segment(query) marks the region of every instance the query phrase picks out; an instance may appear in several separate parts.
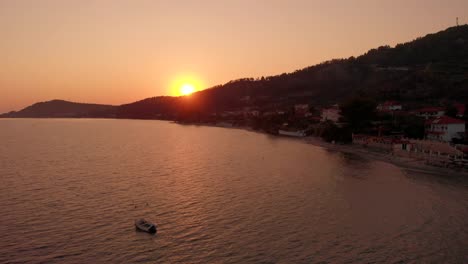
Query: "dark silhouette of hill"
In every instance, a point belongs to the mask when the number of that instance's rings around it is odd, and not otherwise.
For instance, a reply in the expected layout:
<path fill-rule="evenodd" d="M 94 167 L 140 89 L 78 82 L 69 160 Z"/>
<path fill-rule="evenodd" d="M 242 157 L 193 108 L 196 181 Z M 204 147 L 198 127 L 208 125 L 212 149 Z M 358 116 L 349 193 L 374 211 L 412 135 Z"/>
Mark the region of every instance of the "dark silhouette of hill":
<path fill-rule="evenodd" d="M 443 101 L 457 101 L 461 103 L 468 103 L 468 24 L 447 29 L 394 47 L 384 46 L 369 51 L 364 55 L 342 59 L 336 59 L 289 73 L 268 77 L 239 79 L 195 93 L 188 97 L 171 97 L 165 96 L 149 98 L 114 108 L 105 105 L 99 110 L 108 111 L 106 115 L 111 116 L 115 114 L 116 118 L 167 119 L 194 118 L 217 112 L 237 110 L 247 107 L 263 110 L 276 109 L 287 109 L 296 103 L 306 103 L 318 106 L 323 106 L 341 102 L 357 95 L 373 98 L 378 101 L 391 100 L 398 100 L 410 105 L 437 104 Z M 63 111 L 64 109 L 47 111 L 42 107 L 32 106 L 10 116 L 46 117 L 57 116 L 95 116 L 82 105 L 86 111 L 71 110 Z"/>
<path fill-rule="evenodd" d="M 250 78 L 236 80 L 198 92 L 189 97 L 154 97 L 118 107 L 117 116 L 128 118 L 155 118 L 166 117 L 170 119 L 178 116 L 193 115 L 239 109 L 245 107 L 256 107 L 262 109 L 287 108 L 296 103 L 308 103 L 320 106 L 336 103 L 357 95 L 372 97 L 379 101 L 388 100 L 399 100 L 413 105 L 437 103 L 443 100 L 452 100 L 464 103 L 468 102 L 468 25 L 447 29 L 394 47 L 384 46 L 369 51 L 365 54 L 356 58 L 336 59 L 290 73 L 254 79 Z"/>
<path fill-rule="evenodd" d="M 19 118 L 47 118 L 51 117 L 55 118 L 64 117 L 62 118 L 85 117 L 115 117 L 115 106 L 94 104 L 77 103 L 60 100 L 51 100 L 53 101 L 41 102 L 37 103 L 27 107 L 17 112 L 11 112 L 3 115 L 0 117 Z"/>

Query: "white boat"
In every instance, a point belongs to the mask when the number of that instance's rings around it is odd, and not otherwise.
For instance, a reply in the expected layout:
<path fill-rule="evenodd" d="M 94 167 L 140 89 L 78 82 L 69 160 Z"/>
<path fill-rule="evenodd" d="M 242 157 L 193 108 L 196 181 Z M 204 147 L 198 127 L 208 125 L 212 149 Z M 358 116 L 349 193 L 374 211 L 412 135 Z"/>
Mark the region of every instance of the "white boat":
<path fill-rule="evenodd" d="M 306 136 L 305 132 L 301 130 L 295 131 L 289 131 L 283 130 L 279 130 L 278 133 L 280 135 L 294 137 L 304 137 Z"/>
<path fill-rule="evenodd" d="M 137 219 L 139 220 L 135 220 L 135 225 L 136 229 L 145 232 L 152 233 L 156 233 L 157 229 L 156 230 L 156 225 L 150 222 L 145 220 L 146 219 Z"/>

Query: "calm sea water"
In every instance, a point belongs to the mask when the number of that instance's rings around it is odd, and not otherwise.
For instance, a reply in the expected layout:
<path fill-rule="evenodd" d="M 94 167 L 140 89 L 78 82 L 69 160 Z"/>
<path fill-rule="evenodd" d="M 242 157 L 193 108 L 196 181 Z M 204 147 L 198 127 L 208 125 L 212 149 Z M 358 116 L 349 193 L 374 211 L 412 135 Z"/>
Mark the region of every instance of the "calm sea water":
<path fill-rule="evenodd" d="M 159 121 L 45 119 L 0 120 L 0 263 L 468 263 L 468 180 L 408 173 L 388 163 L 372 161 L 327 150 L 295 140 L 284 139 L 241 130 L 207 127 L 185 126 Z M 135 231 L 133 221 L 141 216 L 159 224 L 159 231 L 155 236 Z"/>

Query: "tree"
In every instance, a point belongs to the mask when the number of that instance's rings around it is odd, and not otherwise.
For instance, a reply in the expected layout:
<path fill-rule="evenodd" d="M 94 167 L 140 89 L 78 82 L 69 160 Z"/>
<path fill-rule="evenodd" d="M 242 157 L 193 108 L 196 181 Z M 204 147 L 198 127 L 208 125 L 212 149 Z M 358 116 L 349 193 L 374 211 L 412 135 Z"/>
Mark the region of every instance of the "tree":
<path fill-rule="evenodd" d="M 362 132 L 371 127 L 371 122 L 376 116 L 376 107 L 377 105 L 375 101 L 369 98 L 361 97 L 356 97 L 347 101 L 340 105 L 341 113 L 344 122 L 348 123 L 349 126 L 353 132 Z"/>
<path fill-rule="evenodd" d="M 448 105 L 445 109 L 445 115 L 456 118 L 458 113 L 458 109 L 453 105 Z"/>
<path fill-rule="evenodd" d="M 313 114 L 314 114 L 318 111 L 317 110 L 313 104 L 309 104 L 309 112 Z"/>
<path fill-rule="evenodd" d="M 326 124 L 322 135 L 321 135 L 324 140 L 328 142 L 332 142 L 333 141 L 343 143 L 348 143 L 352 142 L 352 133 L 349 127 L 345 126 L 346 127 L 339 127 L 335 124 L 331 122 L 326 123 Z"/>
<path fill-rule="evenodd" d="M 405 116 L 398 120 L 398 122 L 402 130 L 403 131 L 405 136 L 409 138 L 419 139 L 423 139 L 425 134 L 425 119 L 421 117 L 413 116 Z"/>

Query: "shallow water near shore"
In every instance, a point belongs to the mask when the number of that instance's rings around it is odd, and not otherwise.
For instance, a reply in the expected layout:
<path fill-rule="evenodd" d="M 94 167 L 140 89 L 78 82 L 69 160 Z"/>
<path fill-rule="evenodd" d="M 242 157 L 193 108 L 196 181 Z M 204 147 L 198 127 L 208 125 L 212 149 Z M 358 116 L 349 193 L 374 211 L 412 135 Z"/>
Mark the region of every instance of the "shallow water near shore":
<path fill-rule="evenodd" d="M 158 121 L 78 119 L 5 119 L 0 121 L 0 239 L 0 263 L 313 263 L 321 262 L 328 263 L 465 263 L 468 258 L 468 180 L 407 172 L 387 162 L 370 160 L 357 155 L 340 153 L 297 141 L 242 130 L 211 127 L 187 126 Z M 141 217 L 157 222 L 159 229 L 156 236 L 136 231 L 132 222 Z"/>

